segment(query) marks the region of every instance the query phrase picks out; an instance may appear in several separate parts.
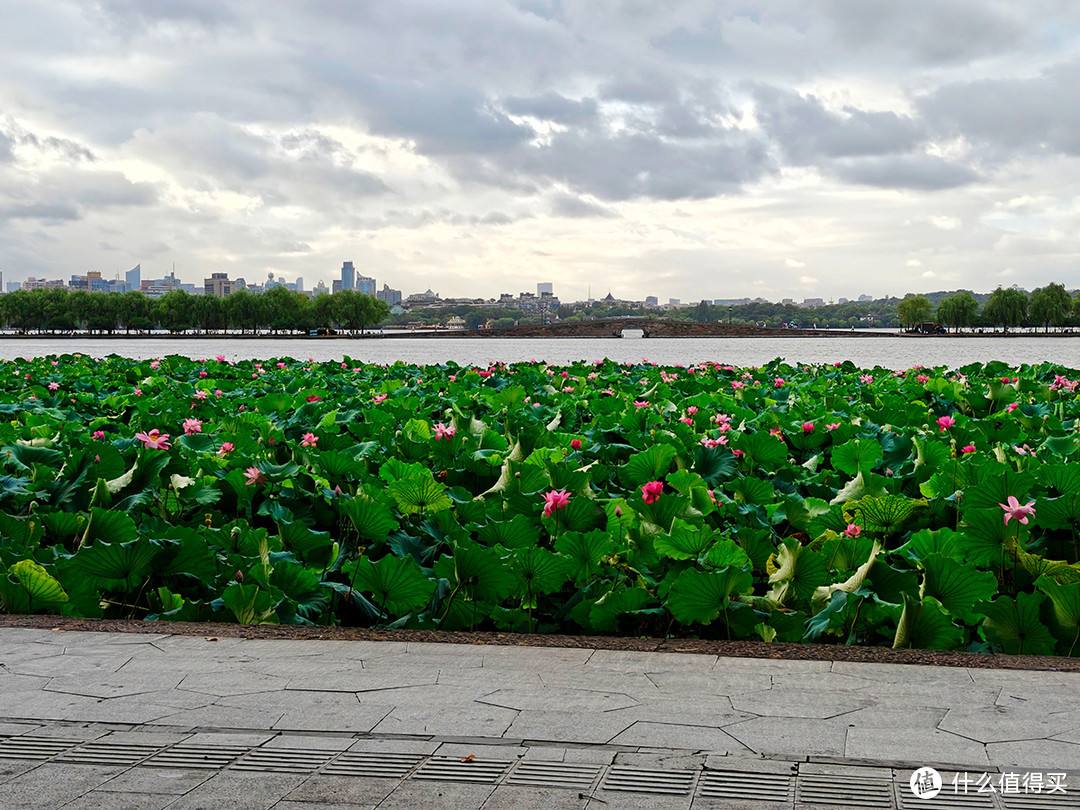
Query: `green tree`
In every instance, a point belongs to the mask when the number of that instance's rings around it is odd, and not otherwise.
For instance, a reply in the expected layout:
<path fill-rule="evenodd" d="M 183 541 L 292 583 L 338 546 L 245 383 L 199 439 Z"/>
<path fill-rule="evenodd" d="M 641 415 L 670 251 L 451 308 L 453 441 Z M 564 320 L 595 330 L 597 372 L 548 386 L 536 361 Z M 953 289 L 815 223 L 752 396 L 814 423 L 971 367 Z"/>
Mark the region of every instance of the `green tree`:
<path fill-rule="evenodd" d="M 129 335 L 133 328 L 137 331 L 146 331 L 153 327 L 151 319 L 152 302 L 147 296 L 138 291 L 133 290 L 125 293 L 119 297 L 118 320 L 124 327 Z"/>
<path fill-rule="evenodd" d="M 1009 327 L 1020 326 L 1027 316 L 1028 298 L 1026 293 L 1014 287 L 1005 289 L 999 286 L 991 295 L 984 309 L 984 313 L 990 324 L 1003 326 L 1003 332 L 1008 332 Z"/>
<path fill-rule="evenodd" d="M 195 325 L 193 297 L 184 290 L 171 290 L 155 301 L 154 312 L 157 322 L 164 328 L 174 333 L 184 332 Z"/>
<path fill-rule="evenodd" d="M 943 299 L 939 304 L 937 317 L 939 322 L 946 326 L 952 327 L 958 332 L 961 328 L 969 328 L 974 322 L 978 309 L 978 303 L 972 294 L 966 291 L 961 291 Z"/>
<path fill-rule="evenodd" d="M 92 332 L 106 332 L 111 334 L 118 328 L 122 296 L 103 292 L 89 294 L 88 308 L 85 321 L 86 328 Z"/>
<path fill-rule="evenodd" d="M 912 327 L 930 320 L 933 314 L 933 308 L 929 300 L 923 295 L 912 295 L 902 299 L 897 308 L 897 312 L 901 326 Z"/>
<path fill-rule="evenodd" d="M 1058 327 L 1064 325 L 1072 310 L 1072 300 L 1062 284 L 1052 283 L 1045 287 L 1037 289 L 1032 293 L 1030 301 L 1030 311 L 1032 320 L 1037 323 L 1042 323 L 1047 334 L 1051 324 Z"/>
<path fill-rule="evenodd" d="M 259 311 L 255 297 L 245 289 L 238 289 L 224 299 L 226 320 L 229 326 L 233 328 L 239 328 L 242 336 L 248 328 L 253 332 L 257 330 Z"/>

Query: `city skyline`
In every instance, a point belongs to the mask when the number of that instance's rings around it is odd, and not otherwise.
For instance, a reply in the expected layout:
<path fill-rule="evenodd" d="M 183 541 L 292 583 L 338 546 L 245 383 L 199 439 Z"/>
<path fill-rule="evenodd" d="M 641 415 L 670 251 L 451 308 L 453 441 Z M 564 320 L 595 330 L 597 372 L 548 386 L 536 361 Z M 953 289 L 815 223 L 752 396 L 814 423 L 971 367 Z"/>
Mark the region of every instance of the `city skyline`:
<path fill-rule="evenodd" d="M 1051 0 L 887 0 L 869 5 L 851 0 L 566 4 L 557 0 L 405 1 L 391 6 L 312 0 L 288 5 L 182 0 L 162 5 L 131 2 L 21 4 L 0 0 L 9 41 L 0 56 L 0 269 L 5 280 L 117 271 L 141 261 L 150 276 L 176 272 L 197 285 L 213 271 L 260 281 L 272 273 L 330 286 L 342 256 L 351 256 L 359 273 L 405 291 L 441 287 L 463 297 L 488 297 L 549 280 L 567 301 L 602 297 L 609 288 L 627 299 L 700 297 L 703 285 L 726 298 L 835 298 L 866 292 L 877 298 L 928 289 L 1078 286 L 1080 151 L 1073 100 L 1080 78 L 1080 7 Z"/>

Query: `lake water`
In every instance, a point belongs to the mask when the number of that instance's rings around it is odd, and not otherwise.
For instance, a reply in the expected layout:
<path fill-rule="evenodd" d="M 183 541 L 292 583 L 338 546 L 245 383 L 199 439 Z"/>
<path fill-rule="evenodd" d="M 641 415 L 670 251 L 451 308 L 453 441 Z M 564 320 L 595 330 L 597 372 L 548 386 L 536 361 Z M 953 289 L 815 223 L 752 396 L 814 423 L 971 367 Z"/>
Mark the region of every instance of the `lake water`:
<path fill-rule="evenodd" d="M 555 364 L 608 358 L 620 362 L 639 362 L 644 358 L 652 362 L 670 365 L 712 361 L 739 366 L 759 365 L 774 359 L 813 364 L 850 360 L 863 367 L 908 368 L 915 365 L 955 367 L 998 359 L 1012 365 L 1052 361 L 1073 369 L 1080 369 L 1080 338 L 1044 337 L 900 338 L 705 338 L 509 339 L 431 338 L 299 339 L 169 338 L 143 339 L 81 339 L 25 338 L 0 340 L 0 358 L 8 359 L 78 352 L 99 358 L 114 354 L 143 360 L 175 354 L 201 359 L 223 355 L 231 360 L 288 357 L 321 361 L 340 360 L 346 356 L 361 362 L 433 364 L 453 361 L 463 365 L 485 365 L 491 361 L 507 362 L 540 360 Z"/>

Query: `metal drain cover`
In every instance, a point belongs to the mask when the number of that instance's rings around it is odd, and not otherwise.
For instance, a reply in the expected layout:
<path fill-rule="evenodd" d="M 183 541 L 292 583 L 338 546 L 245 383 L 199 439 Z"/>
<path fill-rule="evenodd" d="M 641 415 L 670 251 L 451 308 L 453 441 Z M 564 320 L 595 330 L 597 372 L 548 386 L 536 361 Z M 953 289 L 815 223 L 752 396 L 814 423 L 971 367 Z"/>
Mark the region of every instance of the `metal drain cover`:
<path fill-rule="evenodd" d="M 18 736 L 0 740 L 0 758 L 35 760 L 46 760 L 79 744 L 80 741 L 39 737 Z"/>
<path fill-rule="evenodd" d="M 797 781 L 797 804 L 817 804 L 840 808 L 857 808 L 869 810 L 891 810 L 893 806 L 893 784 L 890 780 L 861 778 L 856 776 L 824 775 L 814 774 L 810 775 L 800 775 Z"/>
<path fill-rule="evenodd" d="M 591 787 L 600 771 L 600 766 L 591 764 L 535 761 L 521 761 L 508 778 L 507 784 L 584 790 Z"/>
<path fill-rule="evenodd" d="M 162 748 L 156 745 L 136 744 L 127 744 L 104 741 L 85 743 L 73 750 L 64 753 L 58 757 L 58 762 L 85 764 L 127 766 L 134 765 L 158 753 Z"/>
<path fill-rule="evenodd" d="M 270 772 L 299 773 L 309 773 L 319 769 L 333 758 L 337 752 L 320 750 L 275 748 L 260 748 L 252 751 L 231 766 L 232 770 Z"/>
<path fill-rule="evenodd" d="M 142 764 L 151 767 L 185 768 L 194 769 L 222 769 L 251 750 L 247 746 L 177 745 L 157 754 Z"/>
<path fill-rule="evenodd" d="M 511 763 L 506 761 L 472 758 L 432 757 L 414 774 L 414 778 L 420 779 L 494 784 L 508 768 Z"/>
<path fill-rule="evenodd" d="M 699 785 L 700 794 L 707 798 L 761 802 L 777 802 L 790 803 L 793 797 L 794 778 L 790 775 L 771 773 L 709 771 L 703 775 Z"/>
<path fill-rule="evenodd" d="M 615 765 L 611 767 L 603 784 L 604 790 L 684 795 L 690 792 L 695 772 L 682 770 L 654 770 Z"/>
<path fill-rule="evenodd" d="M 421 755 L 402 753 L 346 752 L 340 756 L 326 767 L 322 773 L 329 775 L 337 775 L 399 779 L 403 779 L 425 758 Z"/>
<path fill-rule="evenodd" d="M 995 807 L 994 801 L 989 794 L 980 794 L 975 792 L 963 793 L 953 793 L 951 786 L 945 786 L 937 796 L 931 799 L 920 799 L 911 792 L 907 784 L 901 783 L 899 787 L 902 810 L 915 810 L 919 808 L 926 810 L 962 810 L 966 808 L 991 808 Z M 1046 808 L 1051 805 L 1041 805 Z"/>
<path fill-rule="evenodd" d="M 1059 792 L 1050 793 L 1045 790 L 1041 793 L 1006 793 L 1000 794 L 1001 801 L 1008 810 L 1050 810 L 1070 808 L 1080 808 L 1080 793 L 1072 791 L 1063 794 Z"/>

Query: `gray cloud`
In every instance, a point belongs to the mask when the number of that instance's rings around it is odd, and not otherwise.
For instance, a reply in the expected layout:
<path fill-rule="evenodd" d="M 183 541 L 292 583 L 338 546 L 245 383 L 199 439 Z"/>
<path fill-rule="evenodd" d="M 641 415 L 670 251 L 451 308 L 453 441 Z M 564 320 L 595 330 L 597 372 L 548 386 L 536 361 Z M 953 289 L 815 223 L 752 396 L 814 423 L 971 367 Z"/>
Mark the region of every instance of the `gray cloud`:
<path fill-rule="evenodd" d="M 967 164 L 951 162 L 932 155 L 906 155 L 901 156 L 872 157 L 840 161 L 833 164 L 836 175 L 849 182 L 885 188 L 898 188 L 931 191 L 954 188 L 976 182 L 981 176 Z"/>
<path fill-rule="evenodd" d="M 552 202 L 551 211 L 557 216 L 572 218 L 584 218 L 601 217 L 610 218 L 619 216 L 617 212 L 609 208 L 573 195 L 565 194 L 556 194 Z"/>
<path fill-rule="evenodd" d="M 569 125 L 581 125 L 594 123 L 598 115 L 598 105 L 595 99 L 590 98 L 579 100 L 570 99 L 553 91 L 550 91 L 541 95 L 527 98 L 510 96 L 502 101 L 502 105 L 510 114 L 518 116 L 528 116 L 543 120 Z"/>

